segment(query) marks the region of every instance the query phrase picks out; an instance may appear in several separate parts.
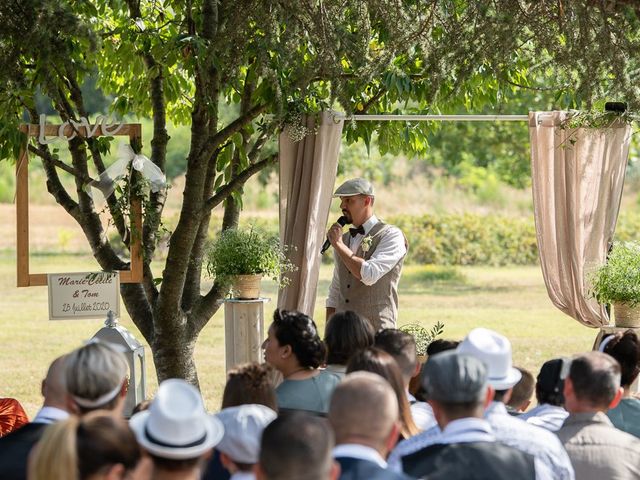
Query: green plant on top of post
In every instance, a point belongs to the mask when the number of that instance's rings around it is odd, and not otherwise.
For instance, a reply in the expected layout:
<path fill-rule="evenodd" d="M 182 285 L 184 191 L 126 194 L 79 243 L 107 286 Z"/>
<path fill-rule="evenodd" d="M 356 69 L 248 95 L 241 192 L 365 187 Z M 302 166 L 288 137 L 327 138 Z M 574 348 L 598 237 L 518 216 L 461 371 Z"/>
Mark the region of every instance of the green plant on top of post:
<path fill-rule="evenodd" d="M 640 242 L 634 241 L 627 242 L 615 242 L 606 263 L 595 270 L 589 275 L 590 295 L 602 304 L 617 303 L 624 303 L 632 307 L 640 304 Z"/>
<path fill-rule="evenodd" d="M 289 284 L 289 279 L 281 274 L 294 271 L 298 268 L 287 258 L 288 247 L 282 245 L 278 237 L 251 226 L 249 229 L 229 229 L 222 232 L 214 241 L 210 243 L 206 253 L 207 269 L 209 276 L 229 284 L 235 276 L 242 275 L 259 275 L 268 277 L 275 281 L 281 288 Z"/>
<path fill-rule="evenodd" d="M 444 324 L 439 321 L 428 330 L 423 326 L 416 324 L 407 324 L 399 327 L 400 330 L 413 336 L 416 343 L 416 354 L 420 357 L 425 357 L 427 354 L 427 348 L 435 338 L 444 332 Z"/>

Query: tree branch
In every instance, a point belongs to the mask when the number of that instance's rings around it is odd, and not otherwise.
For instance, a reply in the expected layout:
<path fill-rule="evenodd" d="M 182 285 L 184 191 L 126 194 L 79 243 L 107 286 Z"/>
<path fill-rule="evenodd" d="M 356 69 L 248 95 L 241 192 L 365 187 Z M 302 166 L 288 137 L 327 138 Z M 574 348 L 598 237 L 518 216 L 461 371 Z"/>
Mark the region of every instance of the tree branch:
<path fill-rule="evenodd" d="M 277 153 L 251 165 L 241 172 L 228 183 L 224 186 L 212 197 L 205 202 L 203 206 L 203 211 L 210 211 L 227 198 L 232 192 L 245 183 L 252 176 L 268 166 L 277 163 L 278 155 Z"/>

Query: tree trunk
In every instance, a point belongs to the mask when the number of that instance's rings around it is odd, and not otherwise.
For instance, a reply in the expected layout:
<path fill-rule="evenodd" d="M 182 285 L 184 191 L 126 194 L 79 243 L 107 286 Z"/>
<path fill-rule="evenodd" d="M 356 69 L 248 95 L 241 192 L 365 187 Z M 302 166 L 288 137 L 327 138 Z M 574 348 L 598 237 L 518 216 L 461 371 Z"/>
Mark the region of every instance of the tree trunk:
<path fill-rule="evenodd" d="M 170 378 L 180 378 L 185 380 L 199 388 L 198 378 L 195 363 L 193 357 L 194 349 L 197 338 L 197 334 L 190 334 L 190 328 L 175 328 L 172 332 L 165 332 L 156 334 L 153 342 L 150 346 L 153 354 L 153 358 L 159 383 Z M 184 319 L 176 319 L 174 323 L 178 324 Z"/>

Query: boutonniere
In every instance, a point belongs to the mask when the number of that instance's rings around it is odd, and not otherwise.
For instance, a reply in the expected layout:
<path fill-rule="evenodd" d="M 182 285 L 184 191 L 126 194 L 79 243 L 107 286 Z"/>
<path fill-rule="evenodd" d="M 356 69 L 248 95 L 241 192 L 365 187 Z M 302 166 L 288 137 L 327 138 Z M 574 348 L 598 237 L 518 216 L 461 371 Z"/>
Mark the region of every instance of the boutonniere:
<path fill-rule="evenodd" d="M 373 238 L 369 235 L 366 235 L 362 240 L 361 244 L 361 248 L 364 253 L 368 252 L 370 250 Z"/>

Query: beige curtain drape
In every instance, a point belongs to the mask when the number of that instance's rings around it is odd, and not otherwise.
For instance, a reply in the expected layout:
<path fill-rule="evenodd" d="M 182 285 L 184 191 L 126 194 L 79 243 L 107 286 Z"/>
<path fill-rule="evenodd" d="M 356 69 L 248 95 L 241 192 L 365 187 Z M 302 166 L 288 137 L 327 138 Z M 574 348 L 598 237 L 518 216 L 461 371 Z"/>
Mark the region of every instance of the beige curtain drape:
<path fill-rule="evenodd" d="M 290 252 L 291 261 L 298 266 L 298 271 L 289 274 L 290 285 L 279 291 L 278 307 L 290 310 L 298 310 L 313 317 L 321 258 L 320 250 L 325 240 L 327 223 L 336 174 L 343 124 L 343 120 L 335 119 L 333 112 L 323 112 L 319 119 L 310 116 L 305 119 L 307 127 L 312 131 L 316 129 L 316 120 L 319 123 L 316 134 L 310 134 L 298 142 L 293 142 L 285 130 L 279 138 L 280 194 L 280 239 L 286 245 L 295 247 L 295 251 Z"/>
<path fill-rule="evenodd" d="M 591 269 L 605 261 L 609 245 L 612 241 L 621 199 L 631 131 L 629 125 L 619 122 L 602 129 L 582 128 L 576 129 L 560 128 L 567 116 L 567 112 L 529 112 L 529 128 L 531 144 L 533 197 L 538 247 L 543 276 L 550 299 L 557 308 L 587 326 L 598 327 L 609 323 L 605 308 L 589 297 L 587 278 Z"/>

